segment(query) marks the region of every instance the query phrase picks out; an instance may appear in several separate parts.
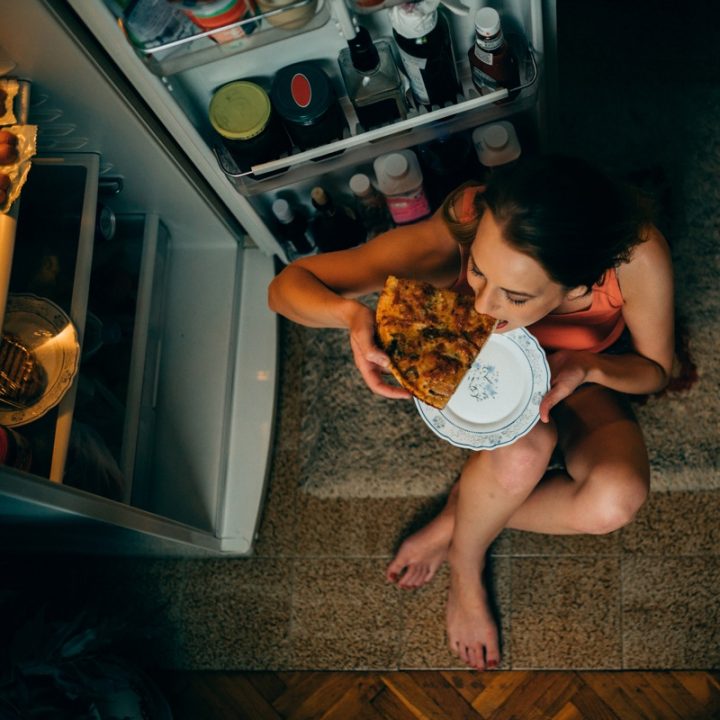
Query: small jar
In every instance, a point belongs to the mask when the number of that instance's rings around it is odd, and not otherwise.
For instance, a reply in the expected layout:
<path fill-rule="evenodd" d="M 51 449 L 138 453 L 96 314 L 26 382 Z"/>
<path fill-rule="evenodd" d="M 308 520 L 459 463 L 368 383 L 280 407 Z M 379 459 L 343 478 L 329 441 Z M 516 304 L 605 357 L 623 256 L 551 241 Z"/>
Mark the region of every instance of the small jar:
<path fill-rule="evenodd" d="M 295 145 L 301 150 L 306 150 L 333 142 L 342 138 L 347 126 L 347 122 L 327 74 L 320 67 L 308 62 L 300 62 L 285 67 L 279 70 L 274 79 L 271 91 L 272 103 Z"/>
<path fill-rule="evenodd" d="M 275 14 L 263 18 L 269 23 L 274 26 L 289 30 L 293 30 L 302 27 L 312 20 L 315 14 L 317 6 L 317 0 L 311 0 L 307 4 L 296 7 L 292 7 Z M 258 9 L 263 13 L 267 13 L 284 8 L 297 2 L 297 0 L 257 0 Z"/>
<path fill-rule="evenodd" d="M 262 87 L 249 81 L 235 81 L 219 88 L 214 94 L 209 107 L 209 116 L 211 124 L 222 137 L 225 145 L 240 169 L 246 171 L 254 165 L 269 161 L 291 151 L 289 140 L 272 108 L 268 95 Z"/>
<path fill-rule="evenodd" d="M 254 16 L 249 0 L 216 0 L 208 3 L 197 4 L 191 9 L 183 10 L 190 20 L 200 28 L 207 31 L 233 24 Z M 253 21 L 215 33 L 209 36 L 218 43 L 230 42 L 250 34 L 256 29 L 257 23 Z"/>

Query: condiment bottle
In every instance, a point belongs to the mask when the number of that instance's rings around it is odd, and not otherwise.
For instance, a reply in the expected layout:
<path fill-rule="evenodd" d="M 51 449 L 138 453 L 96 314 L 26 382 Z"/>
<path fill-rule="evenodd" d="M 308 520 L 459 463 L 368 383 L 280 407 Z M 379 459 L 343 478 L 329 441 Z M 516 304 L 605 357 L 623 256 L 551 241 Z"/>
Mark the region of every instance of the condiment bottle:
<path fill-rule="evenodd" d="M 346 249 L 356 246 L 365 241 L 367 233 L 353 211 L 344 204 L 336 204 L 328 193 L 321 186 L 315 186 L 311 192 L 311 200 L 316 212 L 311 221 L 311 227 L 315 243 L 322 253 Z"/>
<path fill-rule="evenodd" d="M 420 2 L 397 5 L 390 9 L 390 18 L 393 29 L 393 36 L 398 47 L 403 65 L 410 82 L 413 95 L 417 103 L 428 107 L 456 102 L 460 87 L 457 75 L 448 23 L 438 10 L 438 0 L 421 0 Z"/>
<path fill-rule="evenodd" d="M 340 51 L 338 61 L 348 95 L 355 109 L 359 121 L 364 128 L 368 129 L 389 123 L 407 116 L 407 105 L 401 76 L 393 58 L 390 42 L 384 39 L 372 40 L 367 30 L 361 26 L 353 39 L 348 40 L 348 46 Z"/>
<path fill-rule="evenodd" d="M 478 159 L 482 166 L 489 169 L 510 163 L 518 159 L 521 154 L 521 147 L 514 126 L 507 120 L 478 127 L 473 131 L 472 138 Z"/>
<path fill-rule="evenodd" d="M 209 108 L 209 118 L 216 131 L 221 135 L 226 146 L 241 170 L 246 171 L 252 166 L 263 163 L 289 153 L 291 149 L 289 139 L 273 110 L 268 95 L 262 87 L 249 81 L 236 81 L 222 86 L 214 93 Z"/>
<path fill-rule="evenodd" d="M 518 63 L 514 53 L 507 42 L 502 31 L 499 13 L 494 8 L 483 7 L 475 14 L 475 43 L 468 53 L 471 70 L 472 82 L 481 95 L 488 94 L 502 88 L 513 90 L 507 99 L 498 102 L 501 103 L 514 99 L 519 93 L 520 81 Z"/>
<path fill-rule="evenodd" d="M 347 126 L 347 122 L 327 74 L 317 65 L 311 62 L 300 62 L 281 68 L 274 77 L 271 92 L 272 103 L 295 145 L 302 151 L 323 145 L 341 139 Z"/>
<path fill-rule="evenodd" d="M 384 196 L 375 188 L 366 174 L 362 173 L 356 173 L 350 178 L 349 187 L 355 198 L 357 207 L 358 213 L 368 233 L 368 239 L 373 237 L 392 228 L 393 224 Z"/>
<path fill-rule="evenodd" d="M 398 225 L 411 223 L 430 215 L 431 209 L 423 185 L 423 175 L 417 158 L 411 150 L 404 150 L 398 152 L 382 155 L 375 159 L 374 168 L 380 190 L 384 195 L 393 220 Z"/>
<path fill-rule="evenodd" d="M 272 211 L 278 221 L 277 228 L 279 238 L 288 250 L 288 254 L 291 260 L 301 256 L 312 254 L 317 251 L 308 231 L 308 222 L 305 216 L 291 207 L 290 203 L 281 197 L 272 202 Z"/>

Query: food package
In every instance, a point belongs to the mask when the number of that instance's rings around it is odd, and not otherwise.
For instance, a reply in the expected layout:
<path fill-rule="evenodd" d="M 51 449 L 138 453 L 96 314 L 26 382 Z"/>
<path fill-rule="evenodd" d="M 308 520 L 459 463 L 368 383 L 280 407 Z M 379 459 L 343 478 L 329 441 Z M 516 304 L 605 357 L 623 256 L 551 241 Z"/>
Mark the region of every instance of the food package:
<path fill-rule="evenodd" d="M 0 126 L 16 124 L 17 119 L 13 111 L 14 100 L 19 90 L 19 84 L 18 80 L 10 78 L 0 78 Z"/>
<path fill-rule="evenodd" d="M 17 139 L 18 158 L 12 164 L 0 165 L 0 189 L 7 185 L 9 186 L 4 191 L 7 195 L 0 204 L 0 213 L 7 213 L 15 200 L 19 196 L 21 188 L 24 184 L 31 165 L 30 159 L 36 154 L 37 125 L 15 125 L 2 128 L 2 130 L 13 134 Z M 7 181 L 3 176 L 9 179 L 9 185 Z"/>

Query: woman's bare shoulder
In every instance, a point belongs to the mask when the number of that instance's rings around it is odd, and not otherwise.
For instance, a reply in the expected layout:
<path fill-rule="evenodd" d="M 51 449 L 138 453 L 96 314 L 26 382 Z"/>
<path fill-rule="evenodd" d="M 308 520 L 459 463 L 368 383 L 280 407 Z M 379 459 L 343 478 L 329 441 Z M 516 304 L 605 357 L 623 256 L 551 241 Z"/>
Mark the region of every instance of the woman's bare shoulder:
<path fill-rule="evenodd" d="M 649 225 L 643 228 L 642 241 L 634 247 L 629 260 L 617 269 L 617 275 L 626 298 L 637 288 L 644 288 L 651 284 L 663 285 L 672 283 L 672 264 L 670 248 L 662 232 L 655 225 Z"/>

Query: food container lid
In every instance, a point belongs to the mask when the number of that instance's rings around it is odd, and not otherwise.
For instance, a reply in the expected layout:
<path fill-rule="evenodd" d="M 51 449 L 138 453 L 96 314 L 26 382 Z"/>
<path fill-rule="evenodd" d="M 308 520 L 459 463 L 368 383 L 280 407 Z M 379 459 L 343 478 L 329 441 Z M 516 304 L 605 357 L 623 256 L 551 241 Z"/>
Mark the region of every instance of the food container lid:
<path fill-rule="evenodd" d="M 209 117 L 212 125 L 223 137 L 235 140 L 248 140 L 262 132 L 266 127 L 270 117 L 271 109 L 270 99 L 264 89 L 257 84 L 247 81 L 236 81 L 227 84 L 218 89 L 213 96 L 209 108 Z"/>
<path fill-rule="evenodd" d="M 498 33 L 501 28 L 499 13 L 493 8 L 487 7 L 483 7 L 476 12 L 475 19 L 475 27 L 477 32 L 486 37 L 490 37 Z"/>
<path fill-rule="evenodd" d="M 285 67 L 279 70 L 274 79 L 271 91 L 272 104 L 283 119 L 289 122 L 301 125 L 311 125 L 321 118 L 327 111 L 335 99 L 335 95 L 327 75 L 319 66 L 307 62 L 300 62 Z"/>

